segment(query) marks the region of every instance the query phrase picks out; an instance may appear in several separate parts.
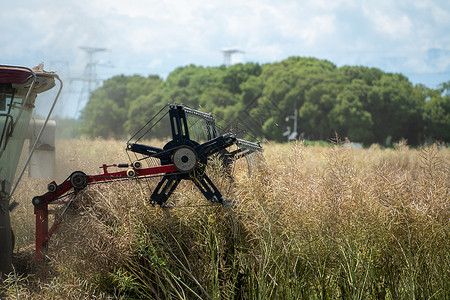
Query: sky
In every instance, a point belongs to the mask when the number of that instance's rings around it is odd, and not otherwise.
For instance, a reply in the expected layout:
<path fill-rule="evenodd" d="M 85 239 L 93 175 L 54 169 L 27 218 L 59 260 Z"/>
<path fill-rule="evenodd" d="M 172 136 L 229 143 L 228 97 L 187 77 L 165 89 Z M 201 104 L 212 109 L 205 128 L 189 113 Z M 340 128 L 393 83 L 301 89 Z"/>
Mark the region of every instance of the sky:
<path fill-rule="evenodd" d="M 201 66 L 219 66 L 224 64 L 223 49 L 237 49 L 243 52 L 231 56 L 231 63 L 250 62 L 264 64 L 283 60 L 291 56 L 305 56 L 328 60 L 340 67 L 344 65 L 360 65 L 378 68 L 386 72 L 401 73 L 408 77 L 413 84 L 422 84 L 435 89 L 439 84 L 450 80 L 450 0 L 316 0 L 312 1 L 294 0 L 125 0 L 18 0 L 12 1 L 0 0 L 0 24 L 2 29 L 0 43 L 0 64 L 9 65 L 34 66 L 44 62 L 46 70 L 58 72 L 64 83 L 64 90 L 55 113 L 72 118 L 85 104 L 88 87 L 84 79 L 90 61 L 98 83 L 115 75 L 144 75 L 156 74 L 164 78 L 178 67 L 193 64 Z"/>

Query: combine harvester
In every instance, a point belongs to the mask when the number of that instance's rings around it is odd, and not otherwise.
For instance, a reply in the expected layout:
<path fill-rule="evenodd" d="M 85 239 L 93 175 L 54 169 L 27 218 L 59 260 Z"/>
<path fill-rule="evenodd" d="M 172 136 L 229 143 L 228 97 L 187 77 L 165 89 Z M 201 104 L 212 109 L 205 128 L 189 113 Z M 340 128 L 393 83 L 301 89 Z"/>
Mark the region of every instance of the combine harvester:
<path fill-rule="evenodd" d="M 12 256 L 14 245 L 14 235 L 11 228 L 10 217 L 10 213 L 17 205 L 16 201 L 11 202 L 12 196 L 26 168 L 29 163 L 47 124 L 50 116 L 61 92 L 62 88 L 62 82 L 55 73 L 45 72 L 42 66 L 32 69 L 21 67 L 0 65 L 0 274 L 6 274 L 10 272 L 12 268 Z M 59 90 L 54 100 L 51 108 L 46 119 L 39 130 L 37 136 L 31 144 L 30 153 L 22 170 L 17 179 L 15 175 L 30 122 L 37 95 L 55 87 L 55 80 L 59 81 Z"/>
<path fill-rule="evenodd" d="M 147 200 L 154 206 L 171 207 L 168 200 L 182 180 L 190 181 L 198 188 L 205 198 L 213 204 L 224 204 L 228 202 L 207 174 L 207 166 L 214 157 L 224 165 L 225 170 L 229 170 L 234 161 L 241 158 L 246 160 L 249 170 L 263 162 L 262 147 L 257 143 L 250 142 L 239 138 L 231 132 L 220 134 L 213 116 L 181 105 L 172 104 L 163 108 L 127 142 L 126 149 L 130 162 L 109 165 L 105 164 L 101 166 L 103 173 L 94 175 L 88 175 L 81 171 L 75 171 L 66 180 L 59 184 L 54 181 L 48 184 L 48 190 L 45 194 L 34 197 L 32 201 L 36 217 L 36 250 L 35 257 L 38 262 L 44 261 L 49 239 L 61 222 L 65 213 L 72 203 L 76 201 L 77 194 L 91 185 L 125 180 L 138 181 L 159 177 L 160 180 Z M 152 130 L 166 130 L 170 128 L 171 140 L 161 148 L 138 143 L 141 140 L 150 138 Z M 54 215 L 52 227 L 49 226 L 49 216 L 53 211 Z M 122 171 L 109 172 L 111 167 L 127 169 Z M 50 204 L 59 205 L 59 209 L 53 210 L 48 209 Z"/>
<path fill-rule="evenodd" d="M 235 133 L 228 130 L 221 134 L 212 115 L 180 105 L 172 104 L 163 108 L 127 142 L 126 149 L 130 162 L 109 165 L 102 164 L 102 174 L 88 175 L 81 171 L 75 171 L 66 180 L 59 184 L 53 181 L 48 184 L 46 193 L 31 199 L 36 217 L 35 257 L 38 262 L 44 261 L 49 239 L 63 219 L 65 212 L 76 200 L 78 193 L 93 184 L 99 184 L 126 180 L 139 181 L 157 177 L 160 181 L 153 190 L 149 198 L 150 204 L 164 207 L 171 206 L 168 200 L 182 180 L 190 181 L 198 188 L 205 198 L 213 204 L 224 204 L 228 202 L 207 174 L 207 167 L 213 158 L 218 159 L 229 173 L 234 160 L 243 159 L 247 162 L 249 172 L 264 161 L 263 150 L 259 143 L 253 143 L 237 137 Z M 12 256 L 14 245 L 14 236 L 10 222 L 10 212 L 16 205 L 15 201 L 11 202 L 12 196 L 38 143 L 62 89 L 63 83 L 55 73 L 45 72 L 42 68 L 36 70 L 20 67 L 0 66 L 0 123 L 1 127 L 0 154 L 0 273 L 7 274 L 12 270 Z M 56 80 L 60 82 L 59 90 L 47 117 L 30 147 L 30 153 L 22 170 L 14 182 L 16 171 L 37 95 L 54 87 Z M 139 143 L 140 140 L 151 138 L 152 130 L 166 130 L 170 129 L 171 140 L 160 148 Z M 127 170 L 110 172 L 111 167 Z M 56 209 L 48 209 L 51 204 L 55 205 Z M 49 226 L 51 213 L 53 224 Z"/>

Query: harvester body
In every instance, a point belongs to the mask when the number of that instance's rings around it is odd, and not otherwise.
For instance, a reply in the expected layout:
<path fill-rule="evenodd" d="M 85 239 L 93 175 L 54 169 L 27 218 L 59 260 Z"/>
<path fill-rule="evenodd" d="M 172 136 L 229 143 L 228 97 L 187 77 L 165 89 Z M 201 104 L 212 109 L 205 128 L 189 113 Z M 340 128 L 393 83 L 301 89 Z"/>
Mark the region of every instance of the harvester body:
<path fill-rule="evenodd" d="M 11 270 L 12 264 L 12 255 L 14 240 L 10 222 L 10 211 L 14 206 L 15 202 L 11 203 L 11 197 L 23 172 L 16 179 L 16 173 L 19 162 L 19 160 L 27 133 L 37 95 L 50 89 L 55 86 L 55 79 L 60 80 L 60 89 L 55 99 L 52 110 L 62 88 L 62 83 L 59 78 L 55 73 L 45 72 L 42 67 L 34 70 L 22 67 L 10 66 L 2 66 L 0 68 L 0 273 L 7 273 Z M 50 112 L 46 121 L 38 135 L 41 135 L 50 115 Z"/>

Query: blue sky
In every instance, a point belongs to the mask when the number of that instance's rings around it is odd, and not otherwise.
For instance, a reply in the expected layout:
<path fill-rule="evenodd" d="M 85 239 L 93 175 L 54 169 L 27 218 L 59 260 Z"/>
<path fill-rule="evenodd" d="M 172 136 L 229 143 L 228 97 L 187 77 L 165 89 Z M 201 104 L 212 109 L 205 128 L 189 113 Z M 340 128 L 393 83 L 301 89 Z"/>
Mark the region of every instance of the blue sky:
<path fill-rule="evenodd" d="M 78 101 L 83 105 L 80 94 L 83 84 L 75 79 L 82 77 L 89 57 L 81 46 L 108 49 L 93 56 L 98 79 L 106 79 L 119 74 L 131 75 L 138 74 L 144 75 L 155 74 L 165 77 L 177 67 L 192 64 L 206 66 L 219 66 L 224 62 L 221 50 L 231 48 L 241 49 L 244 53 L 232 57 L 232 62 L 248 62 L 267 63 L 281 60 L 291 56 L 310 56 L 329 60 L 337 65 L 361 65 L 380 68 L 384 71 L 403 73 L 415 84 L 422 83 L 435 89 L 442 82 L 450 80 L 450 1 L 412 0 L 367 0 L 363 1 L 333 0 L 298 1 L 292 0 L 217 0 L 156 0 L 67 0 L 63 1 L 43 0 L 2 1 L 0 5 L 0 24 L 2 29 L 0 45 L 0 64 L 7 64 L 31 66 L 44 62 L 47 70 L 57 71 L 66 84 L 59 110 L 69 115 L 73 112 Z"/>

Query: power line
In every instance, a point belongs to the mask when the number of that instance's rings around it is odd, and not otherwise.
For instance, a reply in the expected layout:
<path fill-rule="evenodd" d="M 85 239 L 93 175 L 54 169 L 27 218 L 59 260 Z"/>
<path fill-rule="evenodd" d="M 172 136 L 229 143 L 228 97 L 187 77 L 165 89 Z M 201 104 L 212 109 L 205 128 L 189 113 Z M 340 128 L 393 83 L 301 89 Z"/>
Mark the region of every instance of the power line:
<path fill-rule="evenodd" d="M 101 81 L 97 76 L 96 67 L 99 63 L 93 60 L 96 53 L 110 51 L 106 48 L 90 47 L 84 46 L 79 47 L 88 54 L 88 59 L 84 71 L 83 77 L 77 78 L 71 78 L 71 80 L 75 80 L 83 82 L 83 87 L 82 87 L 75 112 L 75 117 L 76 117 L 80 109 L 82 102 L 86 100 L 87 101 L 91 94 L 99 85 Z"/>

